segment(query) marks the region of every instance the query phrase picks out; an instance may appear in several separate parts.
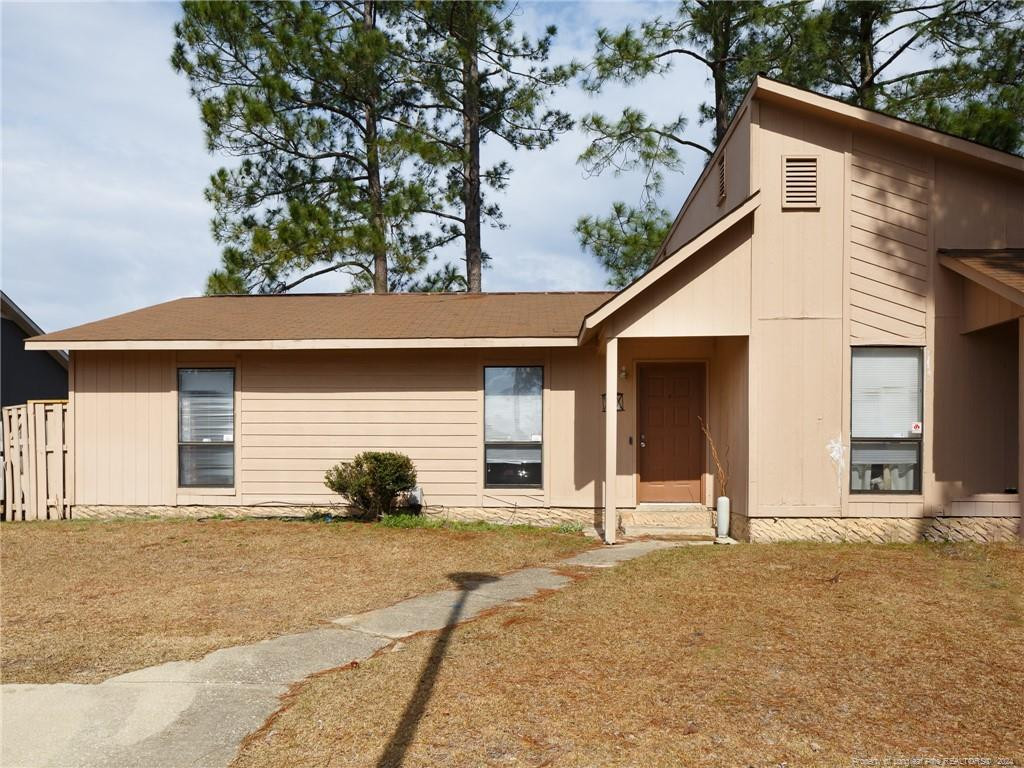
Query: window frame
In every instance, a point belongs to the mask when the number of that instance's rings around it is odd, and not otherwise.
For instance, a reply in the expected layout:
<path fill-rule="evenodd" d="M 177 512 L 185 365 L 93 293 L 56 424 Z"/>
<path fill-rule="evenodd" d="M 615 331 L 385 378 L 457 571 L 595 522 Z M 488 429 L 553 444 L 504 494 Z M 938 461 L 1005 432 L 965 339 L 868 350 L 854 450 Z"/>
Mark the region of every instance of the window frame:
<path fill-rule="evenodd" d="M 482 454 L 483 474 L 483 489 L 508 490 L 543 490 L 545 481 L 544 434 L 546 425 L 544 412 L 546 380 L 546 373 L 544 364 L 487 364 L 482 367 L 482 431 L 483 445 Z M 488 441 L 487 436 L 487 397 L 486 390 L 487 370 L 493 368 L 538 368 L 541 372 L 541 414 L 541 438 L 540 442 L 526 441 Z M 540 448 L 540 482 L 536 484 L 492 484 L 487 481 L 487 450 L 492 447 L 519 448 Z"/>
<path fill-rule="evenodd" d="M 880 344 L 852 345 L 850 352 L 850 452 L 848 491 L 851 495 L 919 496 L 923 493 L 924 456 L 925 410 L 924 406 L 925 390 L 925 347 L 912 345 Z M 918 398 L 918 409 L 921 416 L 922 429 L 920 434 L 907 437 L 878 436 L 872 437 L 853 435 L 853 413 L 854 405 L 853 386 L 855 349 L 888 349 L 915 350 L 918 355 L 918 368 L 920 387 Z M 907 490 L 857 489 L 853 488 L 853 454 L 854 446 L 859 443 L 895 443 L 915 446 L 917 455 L 917 471 L 915 475 L 914 488 Z"/>
<path fill-rule="evenodd" d="M 176 367 L 177 404 L 176 411 L 176 488 L 191 491 L 206 489 L 220 491 L 236 489 L 237 476 L 237 400 L 236 393 L 238 372 L 234 365 L 181 365 Z M 231 373 L 231 398 L 232 440 L 216 443 L 197 441 L 182 441 L 181 411 L 182 397 L 182 374 L 186 371 L 222 371 Z M 231 445 L 231 482 L 222 484 L 204 483 L 196 484 L 184 483 L 182 478 L 181 451 L 182 446 L 210 446 L 213 445 Z"/>

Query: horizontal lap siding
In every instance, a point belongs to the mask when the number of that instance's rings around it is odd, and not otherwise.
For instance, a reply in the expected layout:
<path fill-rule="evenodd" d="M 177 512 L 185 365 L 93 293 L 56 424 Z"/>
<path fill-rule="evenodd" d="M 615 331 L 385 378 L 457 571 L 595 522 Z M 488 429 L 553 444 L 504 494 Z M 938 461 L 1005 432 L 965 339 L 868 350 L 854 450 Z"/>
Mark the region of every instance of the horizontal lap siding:
<path fill-rule="evenodd" d="M 281 353 L 245 355 L 242 367 L 240 479 L 243 503 L 328 503 L 339 499 L 323 486 L 323 474 L 331 466 L 365 450 L 393 450 L 408 454 L 417 467 L 419 481 L 429 505 L 470 506 L 480 504 L 481 370 L 473 354 L 439 352 L 423 353 L 333 352 Z"/>
<path fill-rule="evenodd" d="M 927 299 L 930 275 L 929 230 L 929 208 L 932 180 L 925 160 L 911 153 L 892 158 L 890 148 L 857 136 L 850 162 L 849 206 L 850 226 L 849 297 L 850 334 L 853 340 L 889 341 L 924 340 L 927 321 Z"/>

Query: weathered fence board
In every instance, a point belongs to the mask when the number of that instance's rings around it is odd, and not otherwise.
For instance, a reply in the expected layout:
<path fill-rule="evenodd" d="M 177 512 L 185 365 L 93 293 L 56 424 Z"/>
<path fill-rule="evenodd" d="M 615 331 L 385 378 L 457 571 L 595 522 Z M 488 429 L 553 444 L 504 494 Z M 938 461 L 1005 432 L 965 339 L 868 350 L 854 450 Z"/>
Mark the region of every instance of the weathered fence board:
<path fill-rule="evenodd" d="M 69 519 L 72 504 L 73 474 L 73 458 L 70 454 L 68 436 L 68 402 L 64 400 L 40 400 L 17 406 L 2 408 L 4 468 L 3 518 L 7 521 Z"/>

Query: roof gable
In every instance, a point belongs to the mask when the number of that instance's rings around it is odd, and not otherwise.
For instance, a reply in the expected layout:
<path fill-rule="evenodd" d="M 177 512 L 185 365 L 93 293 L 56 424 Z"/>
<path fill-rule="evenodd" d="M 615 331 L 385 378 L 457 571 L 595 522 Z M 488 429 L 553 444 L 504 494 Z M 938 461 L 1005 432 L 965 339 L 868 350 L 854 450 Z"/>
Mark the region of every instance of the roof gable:
<path fill-rule="evenodd" d="M 760 203 L 758 191 L 729 211 L 670 255 L 656 263 L 651 269 L 586 316 L 580 328 L 579 341 L 583 343 L 593 336 L 598 326 L 612 315 L 637 297 L 693 255 L 713 242 L 740 221 L 757 209 Z"/>

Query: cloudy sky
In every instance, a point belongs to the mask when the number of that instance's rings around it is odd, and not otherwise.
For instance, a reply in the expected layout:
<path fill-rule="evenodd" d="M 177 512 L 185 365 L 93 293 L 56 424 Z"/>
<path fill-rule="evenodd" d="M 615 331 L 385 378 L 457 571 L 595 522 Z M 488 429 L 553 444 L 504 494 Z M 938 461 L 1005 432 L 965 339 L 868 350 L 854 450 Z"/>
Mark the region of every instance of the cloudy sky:
<path fill-rule="evenodd" d="M 54 330 L 173 298 L 202 293 L 207 273 L 217 265 L 219 250 L 209 234 L 210 210 L 202 195 L 211 171 L 232 160 L 209 155 L 205 148 L 196 105 L 168 63 L 179 6 L 175 3 L 66 4 L 2 2 L 2 54 L 2 287 L 44 330 Z M 510 188 L 501 199 L 507 230 L 485 230 L 484 246 L 493 256 L 493 267 L 484 274 L 484 290 L 571 290 L 604 288 L 605 276 L 589 255 L 581 253 L 571 228 L 581 214 L 606 212 L 613 200 L 638 201 L 641 179 L 630 176 L 586 178 L 575 162 L 587 139 L 574 133 L 543 152 L 510 154 L 497 145 L 485 148 L 485 161 L 508 156 L 515 168 Z M 680 112 L 694 115 L 709 86 L 699 65 L 680 61 L 672 75 L 629 88 L 610 88 L 597 99 L 574 87 L 560 94 L 557 106 L 577 116 L 596 110 L 612 116 L 630 104 L 664 120 Z M 523 2 L 519 22 L 525 30 L 539 30 L 552 22 L 560 28 L 553 59 L 586 58 L 592 50 L 593 32 L 599 25 L 617 29 L 646 15 L 672 12 L 672 4 Z M 677 209 L 702 166 L 702 154 L 691 152 L 685 172 L 667 179 L 665 206 Z M 331 276 L 304 284 L 308 291 L 344 290 L 344 278 Z M 692 123 L 689 136 L 707 142 L 708 130 Z"/>

